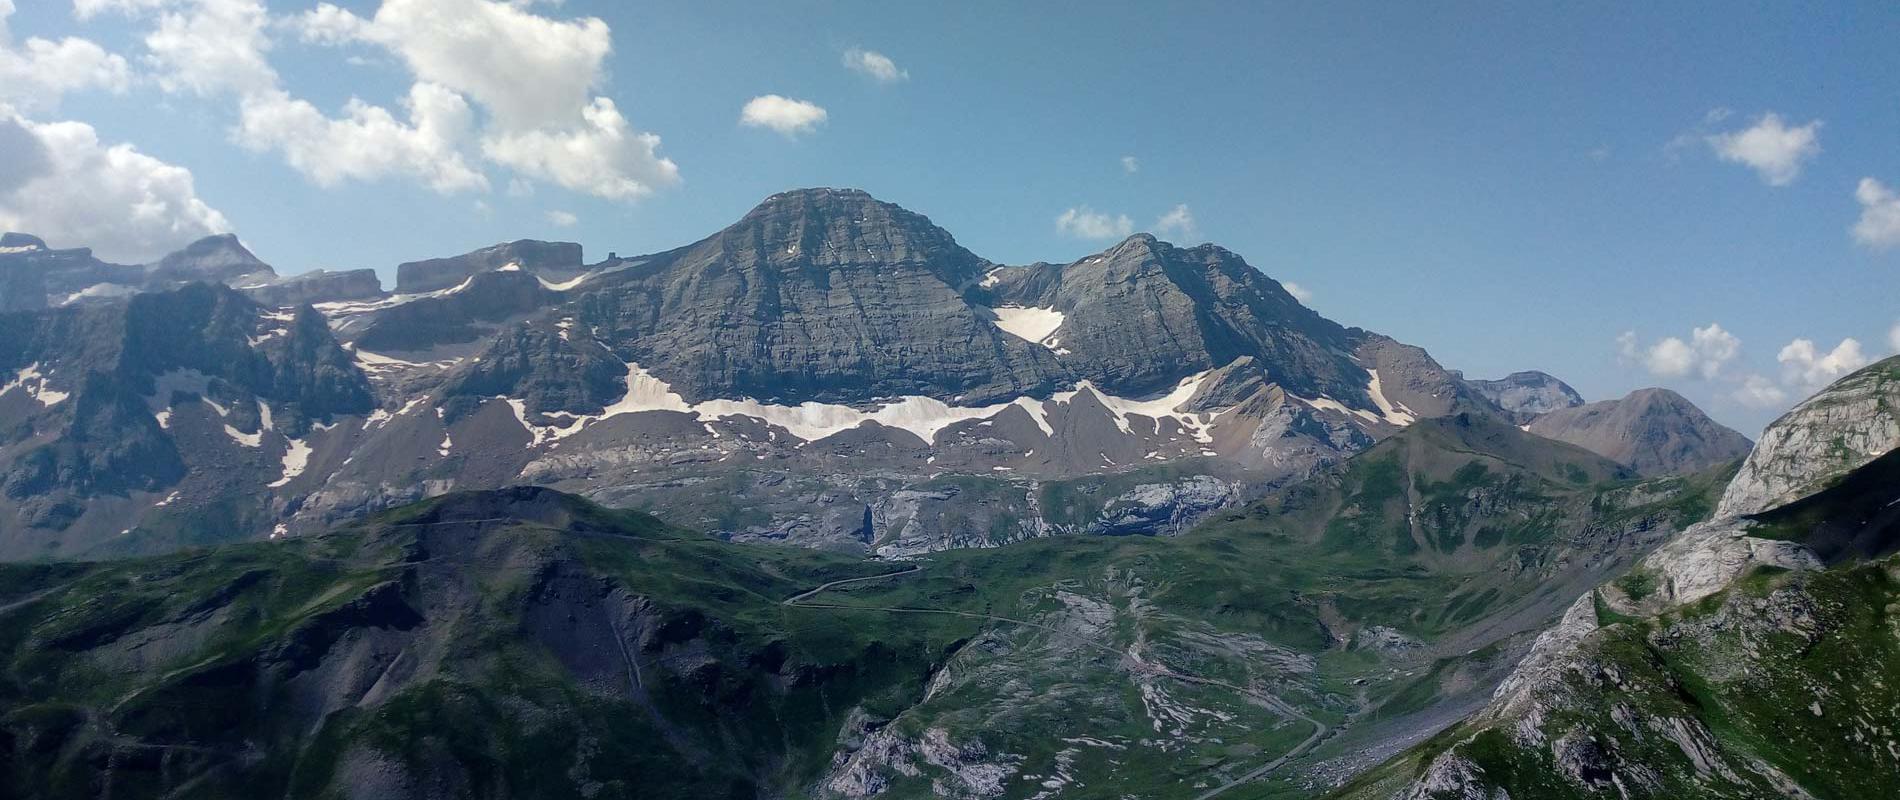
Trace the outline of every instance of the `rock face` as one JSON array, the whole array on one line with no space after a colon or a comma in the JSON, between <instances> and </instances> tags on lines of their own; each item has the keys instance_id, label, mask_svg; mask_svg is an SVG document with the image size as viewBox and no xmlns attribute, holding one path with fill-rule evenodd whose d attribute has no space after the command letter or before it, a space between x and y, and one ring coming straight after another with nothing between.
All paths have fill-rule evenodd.
<instances>
[{"instance_id":1,"label":"rock face","mask_svg":"<svg viewBox=\"0 0 1900 800\"><path fill-rule=\"evenodd\" d=\"M1877 797L1900 780L1886 736L1861 735L1862 721L1892 719L1900 637L1881 611L1900 599L1892 580L1900 547L1900 458L1890 412L1900 395L1891 360L1842 379L1774 423L1725 494L1715 517L1667 542L1625 576L1579 598L1559 625L1544 634L1479 715L1340 793L1350 798L1578 796L1611 791L1632 797ZM1762 747L1764 741L1800 741L1802 747Z\"/></svg>"},{"instance_id":2,"label":"rock face","mask_svg":"<svg viewBox=\"0 0 1900 800\"><path fill-rule=\"evenodd\" d=\"M926 218L854 191L817 190L774 195L732 227L694 245L651 259L636 280L594 294L577 319L629 361L637 362L691 401L722 397L851 403L868 397L924 395L976 405L1024 394L1045 395L1062 386L1063 370L1049 349L1007 334L963 297L963 289L979 280L987 265Z\"/></svg>"},{"instance_id":3,"label":"rock face","mask_svg":"<svg viewBox=\"0 0 1900 800\"><path fill-rule=\"evenodd\" d=\"M1900 446L1900 357L1883 360L1849 375L1789 411L1764 431L1761 443L1747 459L1721 501L1720 512L1725 515L1754 514L1819 490L1832 480Z\"/></svg>"},{"instance_id":4,"label":"rock face","mask_svg":"<svg viewBox=\"0 0 1900 800\"><path fill-rule=\"evenodd\" d=\"M1632 467L1646 475L1686 474L1747 456L1752 445L1746 437L1713 421L1685 398L1667 389L1643 389L1617 400L1603 401L1550 412L1533 419L1528 426L1529 432L1579 446Z\"/></svg>"},{"instance_id":5,"label":"rock face","mask_svg":"<svg viewBox=\"0 0 1900 800\"><path fill-rule=\"evenodd\" d=\"M1467 380L1472 389L1518 419L1522 423L1542 414L1583 405L1585 401L1573 388L1551 375L1538 371L1520 371L1498 380Z\"/></svg>"},{"instance_id":6,"label":"rock face","mask_svg":"<svg viewBox=\"0 0 1900 800\"><path fill-rule=\"evenodd\" d=\"M494 271L512 263L529 272L580 270L583 265L582 246L575 243L520 240L491 246L458 256L398 264L396 291L405 295L451 288L477 273Z\"/></svg>"}]
</instances>

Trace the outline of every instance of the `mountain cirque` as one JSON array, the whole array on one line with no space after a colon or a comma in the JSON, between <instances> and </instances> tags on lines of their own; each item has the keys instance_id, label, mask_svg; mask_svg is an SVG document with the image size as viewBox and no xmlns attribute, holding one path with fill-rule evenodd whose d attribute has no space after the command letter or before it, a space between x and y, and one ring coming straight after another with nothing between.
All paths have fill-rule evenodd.
<instances>
[{"instance_id":1,"label":"mountain cirque","mask_svg":"<svg viewBox=\"0 0 1900 800\"><path fill-rule=\"evenodd\" d=\"M155 552L195 543L304 531L448 490L537 483L648 509L719 535L895 556L1064 533L1168 532L1307 475L1422 419L1468 411L1515 418L1537 403L1516 401L1508 412L1418 348L1321 318L1235 254L1213 245L1179 248L1142 233L1072 264L997 265L971 253L925 217L852 190L816 189L775 194L727 229L673 251L586 263L577 244L520 241L400 267L397 293L371 292L361 271L280 277L230 237L208 239L148 267L112 265L19 236L0 257L0 286L44 282L25 294L8 287L7 347L0 349L0 480L1 557ZM178 303L216 306L215 325L138 311ZM126 351L153 341L192 356L133 360Z\"/></svg>"}]
</instances>

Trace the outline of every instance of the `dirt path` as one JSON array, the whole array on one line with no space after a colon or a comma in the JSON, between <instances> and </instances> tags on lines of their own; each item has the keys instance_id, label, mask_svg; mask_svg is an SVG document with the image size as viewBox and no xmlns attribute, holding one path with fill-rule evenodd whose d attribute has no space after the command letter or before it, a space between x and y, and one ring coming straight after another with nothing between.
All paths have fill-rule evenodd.
<instances>
[{"instance_id":1,"label":"dirt path","mask_svg":"<svg viewBox=\"0 0 1900 800\"><path fill-rule=\"evenodd\" d=\"M805 602L813 597L840 586L908 575L922 571L923 565L913 565L909 569L877 575L833 581L785 599L782 605L799 608L868 611L910 614L942 614L1004 623L1046 631L1121 657L1123 661L1154 675L1186 683L1224 688L1261 702L1282 715L1313 725L1314 732L1299 744L1276 758L1234 779L1196 795L1195 800L1209 800L1241 785L1257 780L1310 750L1333 733L1333 729L1276 696L1225 682L1179 671L1166 665L1143 660L1133 652L1079 636L1056 627L1020 619L956 610L893 606L870 606Z\"/></svg>"}]
</instances>

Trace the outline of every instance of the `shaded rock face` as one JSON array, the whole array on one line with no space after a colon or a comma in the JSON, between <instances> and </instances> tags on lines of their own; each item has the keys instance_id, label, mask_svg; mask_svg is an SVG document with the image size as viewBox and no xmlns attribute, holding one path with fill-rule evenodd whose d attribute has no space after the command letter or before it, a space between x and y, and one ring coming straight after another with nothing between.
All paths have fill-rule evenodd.
<instances>
[{"instance_id":1,"label":"shaded rock face","mask_svg":"<svg viewBox=\"0 0 1900 800\"><path fill-rule=\"evenodd\" d=\"M1139 233L1101 254L1061 267L1054 283L1032 296L1033 280L1023 296L999 298L1030 306L1051 306L1066 316L1054 335L1075 375L1118 393L1136 394L1166 390L1186 374L1223 366L1243 356L1270 367L1270 378L1294 394L1311 397L1327 395L1346 400L1365 398L1365 373L1347 357L1355 338L1344 328L1303 307L1278 284L1229 251L1212 245L1181 249Z\"/></svg>"},{"instance_id":2,"label":"shaded rock face","mask_svg":"<svg viewBox=\"0 0 1900 800\"><path fill-rule=\"evenodd\" d=\"M423 350L437 345L470 342L492 333L492 325L522 315L543 310L551 304L555 294L543 286L537 276L525 271L491 272L479 272L461 280L468 282L462 290L439 297L429 297L391 308L362 330L353 343L358 347L377 352Z\"/></svg>"},{"instance_id":3,"label":"shaded rock face","mask_svg":"<svg viewBox=\"0 0 1900 800\"><path fill-rule=\"evenodd\" d=\"M1719 513L1737 515L1754 514L1814 492L1846 472L1859 467L1900 446L1900 356L1876 363L1847 376L1795 407L1768 428L1723 497Z\"/></svg>"},{"instance_id":4,"label":"shaded rock face","mask_svg":"<svg viewBox=\"0 0 1900 800\"><path fill-rule=\"evenodd\" d=\"M1466 382L1473 390L1522 422L1527 422L1533 417L1559 410L1583 405L1585 401L1573 388L1555 377L1540 371L1520 371L1497 380L1471 380Z\"/></svg>"},{"instance_id":5,"label":"shaded rock face","mask_svg":"<svg viewBox=\"0 0 1900 800\"><path fill-rule=\"evenodd\" d=\"M433 291L453 287L472 275L495 270L510 264L518 264L524 271L535 272L548 270L570 271L582 268L583 248L578 243L519 240L491 246L459 256L402 263L398 265L396 291L405 294Z\"/></svg>"},{"instance_id":6,"label":"shaded rock face","mask_svg":"<svg viewBox=\"0 0 1900 800\"><path fill-rule=\"evenodd\" d=\"M210 493L240 498L247 507L264 502L262 486L275 479L286 440L300 440L342 415L366 414L375 404L366 378L332 336L326 319L308 306L293 312L266 311L238 292L220 285L192 284L176 291L141 294L121 303L0 316L0 439L0 511L20 524L0 524L0 552L37 553L31 529L65 531L79 518L95 511L110 516L124 503L153 503L188 479L200 481ZM113 520L41 542L81 549L124 527ZM172 427L177 409L193 422Z\"/></svg>"},{"instance_id":7,"label":"shaded rock face","mask_svg":"<svg viewBox=\"0 0 1900 800\"><path fill-rule=\"evenodd\" d=\"M1538 417L1528 424L1529 432L1579 446L1631 467L1646 475L1686 474L1738 459L1749 453L1752 443L1744 436L1713 421L1698 408L1677 393L1663 389L1643 389L1622 398L1553 411Z\"/></svg>"}]
</instances>

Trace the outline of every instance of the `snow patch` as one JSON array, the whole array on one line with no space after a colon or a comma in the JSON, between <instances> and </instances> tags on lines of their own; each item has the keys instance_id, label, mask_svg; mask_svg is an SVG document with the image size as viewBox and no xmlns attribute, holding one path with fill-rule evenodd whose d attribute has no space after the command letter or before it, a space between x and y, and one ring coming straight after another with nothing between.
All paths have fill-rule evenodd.
<instances>
[{"instance_id":1,"label":"snow patch","mask_svg":"<svg viewBox=\"0 0 1900 800\"><path fill-rule=\"evenodd\" d=\"M1385 422L1399 426L1408 426L1416 421L1416 416L1402 404L1388 401L1382 392L1380 375L1376 369L1367 370L1369 375L1368 392L1373 402L1379 409Z\"/></svg>"},{"instance_id":2,"label":"snow patch","mask_svg":"<svg viewBox=\"0 0 1900 800\"><path fill-rule=\"evenodd\" d=\"M1080 392L1089 392L1114 415L1118 429L1133 435L1130 417L1147 417L1153 422L1153 434L1161 434L1161 419L1174 419L1182 429L1202 444L1213 442L1208 427L1218 415L1180 412L1175 409L1196 394L1207 373L1190 376L1167 393L1151 398L1123 398L1101 392L1084 380L1075 390L1056 394L1046 401L1025 397L987 406L956 406L925 396L904 396L866 410L838 404L807 402L794 406L768 404L752 399L715 399L691 404L664 382L636 364L629 364L624 395L597 415L573 415L563 412L543 416L562 419L564 424L538 425L530 420L523 400L501 397L533 439L532 445L554 442L580 432L591 423L625 414L666 411L688 414L703 423L733 416L754 418L783 429L804 442L817 441L871 422L908 431L932 445L941 431L962 422L991 419L1014 405L1024 409L1046 436L1055 436L1047 417L1050 403L1069 404Z\"/></svg>"},{"instance_id":3,"label":"snow patch","mask_svg":"<svg viewBox=\"0 0 1900 800\"><path fill-rule=\"evenodd\" d=\"M12 380L0 387L0 396L16 389L21 389L45 407L52 407L70 397L69 393L55 390L46 385L45 377L39 372L40 362L35 362L21 369Z\"/></svg>"},{"instance_id":4,"label":"snow patch","mask_svg":"<svg viewBox=\"0 0 1900 800\"><path fill-rule=\"evenodd\" d=\"M270 488L279 488L287 485L305 471L313 449L302 439L289 439L281 461L282 467L281 476L276 480L266 485Z\"/></svg>"},{"instance_id":5,"label":"snow patch","mask_svg":"<svg viewBox=\"0 0 1900 800\"><path fill-rule=\"evenodd\" d=\"M1063 313L1052 308L1036 308L1012 306L1002 306L988 310L996 327L1016 337L1054 349L1059 342L1046 342L1061 326L1065 318Z\"/></svg>"}]
</instances>

